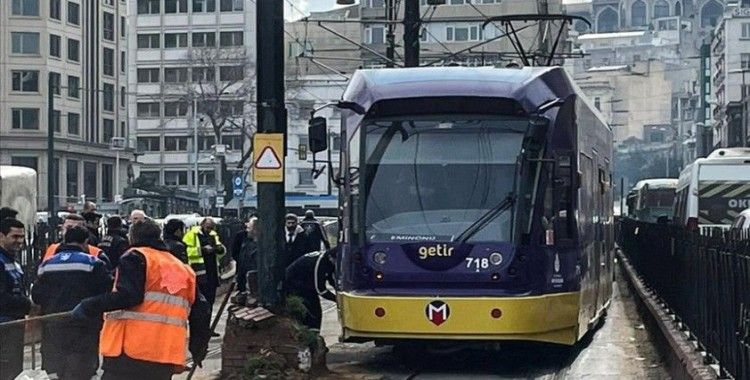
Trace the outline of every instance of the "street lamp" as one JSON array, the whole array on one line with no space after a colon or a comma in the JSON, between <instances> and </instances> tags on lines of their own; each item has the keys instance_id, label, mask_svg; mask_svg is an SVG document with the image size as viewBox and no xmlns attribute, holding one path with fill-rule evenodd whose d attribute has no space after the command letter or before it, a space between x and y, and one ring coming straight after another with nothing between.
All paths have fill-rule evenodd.
<instances>
[{"instance_id":1,"label":"street lamp","mask_svg":"<svg viewBox=\"0 0 750 380\"><path fill-rule=\"evenodd\" d=\"M110 144L110 148L116 152L115 173L115 192L114 199L115 203L119 202L121 201L120 186L120 151L123 151L126 147L126 141L124 137L112 137Z\"/></svg>"}]
</instances>

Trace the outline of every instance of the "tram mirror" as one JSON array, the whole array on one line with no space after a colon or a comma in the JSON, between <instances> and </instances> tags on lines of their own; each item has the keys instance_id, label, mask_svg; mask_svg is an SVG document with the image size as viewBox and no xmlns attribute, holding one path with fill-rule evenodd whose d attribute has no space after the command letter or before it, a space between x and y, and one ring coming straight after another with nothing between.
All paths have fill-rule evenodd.
<instances>
[{"instance_id":1,"label":"tram mirror","mask_svg":"<svg viewBox=\"0 0 750 380\"><path fill-rule=\"evenodd\" d=\"M529 121L529 126L523 141L523 146L524 150L539 152L542 148L546 140L547 133L549 126L549 119L542 117L534 117Z\"/></svg>"},{"instance_id":2,"label":"tram mirror","mask_svg":"<svg viewBox=\"0 0 750 380\"><path fill-rule=\"evenodd\" d=\"M316 153L324 151L328 148L327 137L327 120L323 117L314 117L310 120L308 129L309 143L309 148L312 153Z\"/></svg>"}]
</instances>

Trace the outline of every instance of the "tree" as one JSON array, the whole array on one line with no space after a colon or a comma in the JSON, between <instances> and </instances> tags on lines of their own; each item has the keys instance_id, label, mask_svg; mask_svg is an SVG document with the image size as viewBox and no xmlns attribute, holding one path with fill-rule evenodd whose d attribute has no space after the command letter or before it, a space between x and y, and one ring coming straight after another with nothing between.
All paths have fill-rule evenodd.
<instances>
[{"instance_id":1,"label":"tree","mask_svg":"<svg viewBox=\"0 0 750 380\"><path fill-rule=\"evenodd\" d=\"M254 93L252 75L254 67L244 46L227 48L223 47L213 47L192 50L187 57L187 62L191 68L189 78L169 78L165 72L166 90L174 94L183 111L196 108L198 123L209 125L216 145L223 143L223 137L238 135L227 131L237 131L241 137L243 150L241 158L236 164L236 168L242 169L252 153L252 137L256 129L253 116L251 99ZM232 192L227 190L232 188L226 156L219 155L221 180L226 193L226 201L232 200ZM187 76L187 69L182 74L175 75Z\"/></svg>"}]
</instances>

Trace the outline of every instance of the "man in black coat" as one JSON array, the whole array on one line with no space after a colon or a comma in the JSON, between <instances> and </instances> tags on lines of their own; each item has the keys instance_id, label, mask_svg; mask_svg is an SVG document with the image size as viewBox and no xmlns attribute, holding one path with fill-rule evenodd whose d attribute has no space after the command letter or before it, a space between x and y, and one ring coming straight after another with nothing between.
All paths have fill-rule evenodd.
<instances>
[{"instance_id":1,"label":"man in black coat","mask_svg":"<svg viewBox=\"0 0 750 380\"><path fill-rule=\"evenodd\" d=\"M251 217L245 225L245 229L237 233L234 238L232 244L232 256L237 264L237 290L241 293L247 291L247 272L257 268L257 218Z\"/></svg>"},{"instance_id":2,"label":"man in black coat","mask_svg":"<svg viewBox=\"0 0 750 380\"><path fill-rule=\"evenodd\" d=\"M0 219L0 323L23 319L30 309L31 303L26 294L24 286L24 274L21 267L16 260L24 244L25 230L23 223L13 218ZM24 326L17 326L0 330L0 380L13 380L23 371Z\"/></svg>"},{"instance_id":3,"label":"man in black coat","mask_svg":"<svg viewBox=\"0 0 750 380\"><path fill-rule=\"evenodd\" d=\"M319 296L332 301L336 301L335 295L328 290L327 285L336 286L334 281L336 248L323 252L318 251L306 254L299 258L287 268L284 283L285 295L290 296L297 296L301 298L307 310L307 314L302 323L311 329L320 330L322 321L322 311Z\"/></svg>"},{"instance_id":4,"label":"man in black coat","mask_svg":"<svg viewBox=\"0 0 750 380\"><path fill-rule=\"evenodd\" d=\"M306 210L304 219L300 222L300 226L303 228L305 235L305 253L319 251L321 248L321 242L326 250L329 250L331 247L324 230L320 222L315 217L314 211L310 210Z\"/></svg>"},{"instance_id":5,"label":"man in black coat","mask_svg":"<svg viewBox=\"0 0 750 380\"><path fill-rule=\"evenodd\" d=\"M170 219L164 227L164 243L170 253L184 263L188 265L187 248L182 240L185 232L186 225L181 220L175 219Z\"/></svg>"},{"instance_id":6,"label":"man in black coat","mask_svg":"<svg viewBox=\"0 0 750 380\"><path fill-rule=\"evenodd\" d=\"M41 307L43 315L72 310L81 300L109 292L112 286L112 279L104 262L87 254L87 241L89 237L89 231L82 227L74 227L66 231L63 242L57 249L55 255L41 264L38 270L38 277L32 289L32 300ZM99 336L102 325L101 318L82 321L76 319L44 323L41 349L42 359L42 369L49 374L56 374L59 380L89 379L96 374L99 364Z\"/></svg>"},{"instance_id":7,"label":"man in black coat","mask_svg":"<svg viewBox=\"0 0 750 380\"><path fill-rule=\"evenodd\" d=\"M293 262L307 253L305 250L307 246L304 231L298 223L298 218L296 214L291 213L286 215L285 220L285 263L284 267L288 267Z\"/></svg>"},{"instance_id":8,"label":"man in black coat","mask_svg":"<svg viewBox=\"0 0 750 380\"><path fill-rule=\"evenodd\" d=\"M110 261L111 268L113 269L117 267L119 263L119 259L129 247L129 244L126 232L123 228L123 220L118 216L114 216L107 219L107 232L105 236L103 236L98 246L106 254Z\"/></svg>"}]
</instances>

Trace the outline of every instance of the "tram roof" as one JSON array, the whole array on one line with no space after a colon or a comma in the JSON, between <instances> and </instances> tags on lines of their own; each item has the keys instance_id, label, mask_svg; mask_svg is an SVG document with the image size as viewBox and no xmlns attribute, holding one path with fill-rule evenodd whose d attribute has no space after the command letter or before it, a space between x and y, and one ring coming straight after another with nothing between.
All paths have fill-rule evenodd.
<instances>
[{"instance_id":1,"label":"tram roof","mask_svg":"<svg viewBox=\"0 0 750 380\"><path fill-rule=\"evenodd\" d=\"M427 97L478 97L515 99L528 112L548 101L560 97L564 97L575 91L569 78L561 67L496 68L492 67L430 67L428 68L378 69L359 70L355 72L342 98L346 101L352 101L368 109L375 103L382 100Z\"/></svg>"}]
</instances>

